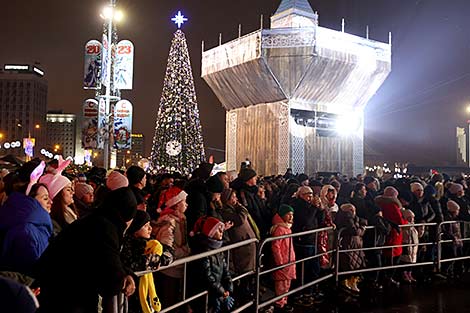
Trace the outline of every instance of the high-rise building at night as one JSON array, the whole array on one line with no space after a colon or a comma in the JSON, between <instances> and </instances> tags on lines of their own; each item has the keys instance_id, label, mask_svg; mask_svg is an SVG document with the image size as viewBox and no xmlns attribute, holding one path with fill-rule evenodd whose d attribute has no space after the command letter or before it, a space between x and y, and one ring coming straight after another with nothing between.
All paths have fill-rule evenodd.
<instances>
[{"instance_id":1,"label":"high-rise building at night","mask_svg":"<svg viewBox=\"0 0 470 313\"><path fill-rule=\"evenodd\" d=\"M45 128L47 105L47 99L48 85L47 81L44 77L44 71L34 65L14 64L6 64L0 71L0 129L2 143L16 141L22 141L29 136L36 139L36 144L35 155L39 154L36 146L45 144ZM0 154L10 153L20 156L24 156L24 150L20 147L12 148L7 152L2 150Z\"/></svg>"},{"instance_id":2,"label":"high-rise building at night","mask_svg":"<svg viewBox=\"0 0 470 313\"><path fill-rule=\"evenodd\" d=\"M128 150L118 150L117 152L116 163L118 167L128 167L132 165L137 165L139 160L143 158L145 152L144 135L141 133L131 133L132 141L132 148Z\"/></svg>"},{"instance_id":3,"label":"high-rise building at night","mask_svg":"<svg viewBox=\"0 0 470 313\"><path fill-rule=\"evenodd\" d=\"M49 111L47 114L47 138L46 149L51 152L63 155L64 158L70 157L75 157L76 139L76 122L77 122L75 114L65 114L60 111Z\"/></svg>"}]
</instances>

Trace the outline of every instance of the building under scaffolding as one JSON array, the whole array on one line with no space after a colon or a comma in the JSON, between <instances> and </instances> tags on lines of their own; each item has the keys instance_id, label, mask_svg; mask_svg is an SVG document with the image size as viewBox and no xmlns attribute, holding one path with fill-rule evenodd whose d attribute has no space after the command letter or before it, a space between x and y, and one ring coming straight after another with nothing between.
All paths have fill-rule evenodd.
<instances>
[{"instance_id":1,"label":"building under scaffolding","mask_svg":"<svg viewBox=\"0 0 470 313\"><path fill-rule=\"evenodd\" d=\"M363 172L363 114L365 106L391 72L391 45L318 26L318 14L313 11L307 0L283 0L275 14L271 18L271 29L259 30L202 53L202 77L212 89L226 110L226 152L227 170L236 170L242 161L249 158L257 172L265 175L282 173L290 166L294 172L314 173L320 171L340 172L351 175Z\"/></svg>"}]
</instances>

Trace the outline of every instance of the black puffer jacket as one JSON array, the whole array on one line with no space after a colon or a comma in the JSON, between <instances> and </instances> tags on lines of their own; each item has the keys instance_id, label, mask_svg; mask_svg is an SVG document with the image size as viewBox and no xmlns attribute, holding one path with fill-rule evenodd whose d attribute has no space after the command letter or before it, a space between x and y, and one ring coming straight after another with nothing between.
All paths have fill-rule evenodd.
<instances>
[{"instance_id":1,"label":"black puffer jacket","mask_svg":"<svg viewBox=\"0 0 470 313\"><path fill-rule=\"evenodd\" d=\"M65 229L52 241L39 260L36 269L36 276L41 288L40 300L42 312L97 312L98 296L109 297L116 295L122 290L124 277L132 273L129 269L125 268L121 261L120 254L120 249L126 225L125 221L131 220L135 214L137 202L130 188L120 188L110 193L99 211L71 224Z\"/></svg>"},{"instance_id":2,"label":"black puffer jacket","mask_svg":"<svg viewBox=\"0 0 470 313\"><path fill-rule=\"evenodd\" d=\"M429 202L422 201L424 200L422 199L418 199L413 193L413 199L409 206L410 210L412 210L415 215L415 219L416 223L428 223L433 221L435 217L435 213Z\"/></svg>"},{"instance_id":3,"label":"black puffer jacket","mask_svg":"<svg viewBox=\"0 0 470 313\"><path fill-rule=\"evenodd\" d=\"M215 299L223 296L225 291L232 293L233 291L233 285L231 276L229 272L228 266L223 253L219 253L193 262L190 266L190 285L194 292L200 292L207 289L209 291L210 303ZM221 241L217 241L199 233L195 238L195 245L192 253L197 254L216 249L221 247Z\"/></svg>"},{"instance_id":4,"label":"black puffer jacket","mask_svg":"<svg viewBox=\"0 0 470 313\"><path fill-rule=\"evenodd\" d=\"M294 209L294 220L292 228L292 233L297 233L305 231L317 229L323 223L324 219L324 212L319 209L306 201L298 198L294 198L291 203L291 205ZM316 245L315 240L315 234L310 235L294 237L294 244L301 245Z\"/></svg>"}]
</instances>

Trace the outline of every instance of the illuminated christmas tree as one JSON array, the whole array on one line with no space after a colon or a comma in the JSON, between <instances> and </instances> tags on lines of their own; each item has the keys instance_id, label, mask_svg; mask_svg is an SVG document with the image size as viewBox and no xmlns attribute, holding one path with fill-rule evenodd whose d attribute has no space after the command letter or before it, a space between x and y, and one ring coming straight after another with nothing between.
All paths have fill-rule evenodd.
<instances>
[{"instance_id":1,"label":"illuminated christmas tree","mask_svg":"<svg viewBox=\"0 0 470 313\"><path fill-rule=\"evenodd\" d=\"M171 45L164 82L163 90L157 115L155 133L153 140L151 158L152 169L161 172L178 172L184 174L189 174L205 159L202 133L190 60L185 35L179 28L175 33ZM180 26L186 19L179 13L173 20Z\"/></svg>"}]
</instances>

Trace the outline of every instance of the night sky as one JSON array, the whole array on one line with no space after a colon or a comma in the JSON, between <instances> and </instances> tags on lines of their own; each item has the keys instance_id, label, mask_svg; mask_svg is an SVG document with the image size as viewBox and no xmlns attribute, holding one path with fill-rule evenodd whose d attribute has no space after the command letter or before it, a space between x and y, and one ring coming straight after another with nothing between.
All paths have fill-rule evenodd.
<instances>
[{"instance_id":1,"label":"night sky","mask_svg":"<svg viewBox=\"0 0 470 313\"><path fill-rule=\"evenodd\" d=\"M465 105L470 102L470 0L310 0L312 7L319 12L321 26L341 30L341 17L346 18L346 32L365 37L366 24L370 26L370 39L387 42L389 30L393 32L393 50L392 73L368 106L366 112L366 146L389 157L421 164L451 164L455 162L455 127L466 123ZM180 9L191 20L182 27L187 37L193 69L206 148L221 162L223 154L209 149L225 149L225 113L218 100L200 76L201 40L205 41L207 49L217 45L219 32L223 33L223 43L238 37L238 24L242 24L244 35L259 28L261 13L265 16L264 28L268 27L268 19L275 11L281 0L185 0L118 0L118 7L125 12L126 18L118 27L119 39L130 39L136 47L133 91L123 91L122 96L134 104L134 132L143 132L146 137L147 152L151 149L155 118L161 93L167 58L173 33L176 29L169 19ZM101 39L102 21L98 13L108 2L92 0L68 1L53 0L33 1L20 0L14 1L1 0L0 39L0 63L41 63L49 83L48 109L62 109L67 113L79 113L84 99L94 95L82 88L84 45L89 39Z\"/></svg>"}]
</instances>

